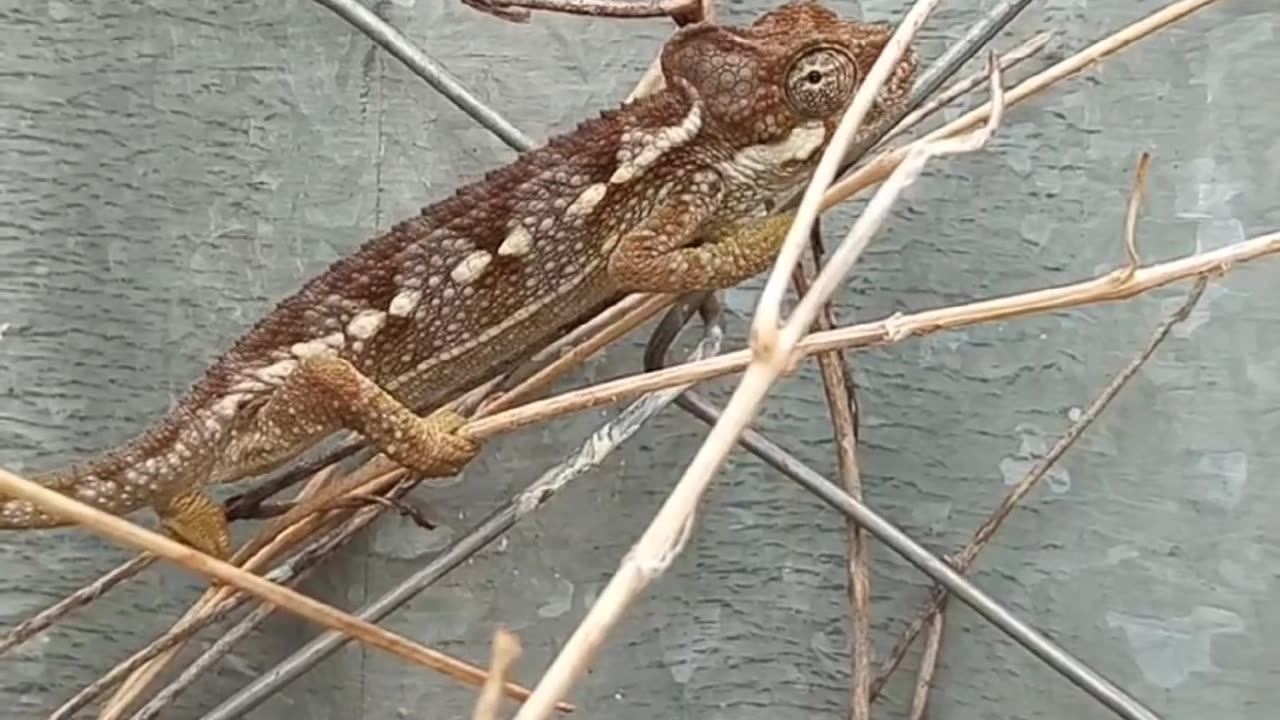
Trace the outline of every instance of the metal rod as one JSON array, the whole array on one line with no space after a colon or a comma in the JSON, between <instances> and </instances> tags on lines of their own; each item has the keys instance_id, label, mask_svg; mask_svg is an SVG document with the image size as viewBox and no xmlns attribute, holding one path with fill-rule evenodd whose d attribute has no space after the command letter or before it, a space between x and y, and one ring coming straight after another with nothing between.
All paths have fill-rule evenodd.
<instances>
[{"instance_id":1,"label":"metal rod","mask_svg":"<svg viewBox=\"0 0 1280 720\"><path fill-rule=\"evenodd\" d=\"M1159 716L1130 695L1022 620L886 519L846 493L838 486L792 457L762 435L748 429L742 432L738 442L867 530L889 547L1048 665L1087 692L1119 716L1128 720L1160 720ZM707 424L715 424L720 411L695 393L687 392L675 402Z\"/></svg>"},{"instance_id":2,"label":"metal rod","mask_svg":"<svg viewBox=\"0 0 1280 720\"><path fill-rule=\"evenodd\" d=\"M472 94L438 63L374 13L356 0L316 0L368 36L457 106L514 149L523 151L534 147L533 140Z\"/></svg>"}]
</instances>

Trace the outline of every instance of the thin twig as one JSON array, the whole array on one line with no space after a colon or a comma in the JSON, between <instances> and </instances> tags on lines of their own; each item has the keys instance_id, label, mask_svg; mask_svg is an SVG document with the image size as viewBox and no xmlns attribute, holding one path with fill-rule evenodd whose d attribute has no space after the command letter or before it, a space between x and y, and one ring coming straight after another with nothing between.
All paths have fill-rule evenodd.
<instances>
[{"instance_id":1,"label":"thin twig","mask_svg":"<svg viewBox=\"0 0 1280 720\"><path fill-rule=\"evenodd\" d=\"M802 357L839 348L859 350L887 345L938 332L1080 306L1125 300L1149 291L1204 274L1221 274L1236 265L1280 253L1280 231L1261 235L1209 251L1191 254L1174 260L1144 266L1125 281L1116 278L1125 271L1118 270L1080 282L905 314L898 314L875 321L810 334L796 345L795 354ZM695 383L743 371L750 364L751 350L740 350L705 360L611 380L530 403L468 424L466 429L476 437L487 438L540 422L547 418L598 407L668 387Z\"/></svg>"},{"instance_id":2,"label":"thin twig","mask_svg":"<svg viewBox=\"0 0 1280 720\"><path fill-rule=\"evenodd\" d=\"M1143 152L1140 157L1134 182L1127 205L1123 234L1124 243L1128 264L1125 269L1126 277L1137 271L1141 264L1137 244L1136 231L1138 215L1145 189L1148 171L1151 157L1149 152Z\"/></svg>"},{"instance_id":3,"label":"thin twig","mask_svg":"<svg viewBox=\"0 0 1280 720\"><path fill-rule=\"evenodd\" d=\"M929 692L934 682L940 657L940 651L945 625L945 614L940 612L933 615L929 625L929 631L917 675L909 718L913 720L924 720L928 708Z\"/></svg>"},{"instance_id":4,"label":"thin twig","mask_svg":"<svg viewBox=\"0 0 1280 720\"><path fill-rule=\"evenodd\" d=\"M872 677L872 650L870 638L870 594L869 537L855 522L846 520L848 585L850 654L850 701L848 717L852 720L870 720L870 684ZM843 352L834 351L817 355L823 382L824 392L832 421L838 468L843 489L856 499L862 499L862 481L857 455L858 429L858 406L852 368ZM803 256L794 280L797 294L802 296L809 290L811 278L817 275L821 249L819 224L815 222L812 252ZM827 301L815 323L816 329L825 330L837 327L838 322L833 304Z\"/></svg>"},{"instance_id":5,"label":"thin twig","mask_svg":"<svg viewBox=\"0 0 1280 720\"><path fill-rule=\"evenodd\" d=\"M509 391L480 406L474 417L483 417L515 406L553 384L556 380L584 363L587 359L644 323L670 305L676 299L670 295L648 295L639 297L643 300L632 309L581 342L570 348L560 356Z\"/></svg>"},{"instance_id":6,"label":"thin twig","mask_svg":"<svg viewBox=\"0 0 1280 720\"><path fill-rule=\"evenodd\" d=\"M1196 281L1182 306L1156 328L1148 342L1107 386L1088 408L1068 429L1049 451L1006 495L1000 504L974 533L967 545L954 557L951 564L960 573L966 573L1008 515L1096 419L1164 341L1176 325L1186 319L1201 297L1208 281L1207 275L1201 275ZM947 593L936 586L925 606L901 637L881 666L879 674L872 686L872 696L878 695L892 673L902 661L915 638L943 605Z\"/></svg>"},{"instance_id":7,"label":"thin twig","mask_svg":"<svg viewBox=\"0 0 1280 720\"><path fill-rule=\"evenodd\" d=\"M979 70L958 81L917 108L909 113L887 133L881 142L886 144L959 98L986 83L990 74L985 70ZM1002 73L1042 51L1054 37L1053 31L1047 31L1038 34L999 56L999 65Z\"/></svg>"},{"instance_id":8,"label":"thin twig","mask_svg":"<svg viewBox=\"0 0 1280 720\"><path fill-rule=\"evenodd\" d=\"M479 686L488 674L483 669L418 644L314 599L206 555L175 541L6 471L0 469L0 493L29 501L50 514L66 518L120 543L144 550L175 563L196 574L231 585L312 622L349 634L370 646L383 650L415 665L436 671L454 679ZM514 697L523 699L527 690L509 683L506 690Z\"/></svg>"},{"instance_id":9,"label":"thin twig","mask_svg":"<svg viewBox=\"0 0 1280 720\"><path fill-rule=\"evenodd\" d=\"M924 102L934 93L966 63L980 52L988 48L989 42L1019 16L1029 4L1031 0L998 0L995 4L985 10L944 53L918 74L906 105L900 109L901 117L890 115L882 122L859 132L860 136L845 153L838 172L841 177L872 148L882 143L884 136L896 126L902 125L901 119Z\"/></svg>"},{"instance_id":10,"label":"thin twig","mask_svg":"<svg viewBox=\"0 0 1280 720\"><path fill-rule=\"evenodd\" d=\"M481 12L512 22L523 23L528 22L532 11L546 11L555 13L596 17L629 18L673 17L688 17L695 12L701 0L460 0L466 5Z\"/></svg>"},{"instance_id":11,"label":"thin twig","mask_svg":"<svg viewBox=\"0 0 1280 720\"><path fill-rule=\"evenodd\" d=\"M472 716L473 720L497 720L502 703L501 684L522 652L521 644L517 635L499 626L494 635L491 665L489 677L482 689Z\"/></svg>"}]
</instances>

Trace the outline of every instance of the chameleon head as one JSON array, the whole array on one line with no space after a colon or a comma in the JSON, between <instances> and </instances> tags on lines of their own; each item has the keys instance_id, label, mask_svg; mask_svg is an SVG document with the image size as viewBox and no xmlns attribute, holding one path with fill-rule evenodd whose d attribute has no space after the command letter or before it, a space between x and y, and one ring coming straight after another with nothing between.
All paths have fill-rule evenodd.
<instances>
[{"instance_id":1,"label":"chameleon head","mask_svg":"<svg viewBox=\"0 0 1280 720\"><path fill-rule=\"evenodd\" d=\"M686 95L701 110L702 135L715 137L719 146L736 152L731 169L772 185L788 185L812 169L861 82L893 33L888 25L843 20L813 0L795 0L764 15L749 27L737 29L703 23L682 29L667 43L661 60L667 85ZM907 52L882 89L862 126L868 127L906 101L918 62L915 52Z\"/></svg>"}]
</instances>

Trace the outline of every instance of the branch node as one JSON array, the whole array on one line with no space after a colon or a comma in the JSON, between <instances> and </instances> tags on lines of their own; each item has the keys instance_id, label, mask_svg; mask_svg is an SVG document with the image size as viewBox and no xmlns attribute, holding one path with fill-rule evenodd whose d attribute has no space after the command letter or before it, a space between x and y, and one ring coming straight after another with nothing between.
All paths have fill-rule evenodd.
<instances>
[{"instance_id":1,"label":"branch node","mask_svg":"<svg viewBox=\"0 0 1280 720\"><path fill-rule=\"evenodd\" d=\"M1138 214L1145 191L1147 177L1151 156L1149 152L1144 151L1140 156L1134 182L1129 196L1123 233L1127 261L1127 265L1118 279L1118 283L1127 282L1136 272L1141 264L1140 256L1137 247L1136 231Z\"/></svg>"}]
</instances>

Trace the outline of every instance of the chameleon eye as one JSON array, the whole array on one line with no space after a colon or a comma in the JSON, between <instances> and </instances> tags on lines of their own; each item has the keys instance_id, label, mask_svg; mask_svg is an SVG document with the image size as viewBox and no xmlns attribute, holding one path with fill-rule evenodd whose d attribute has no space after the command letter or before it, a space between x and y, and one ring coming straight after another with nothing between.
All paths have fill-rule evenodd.
<instances>
[{"instance_id":1,"label":"chameleon eye","mask_svg":"<svg viewBox=\"0 0 1280 720\"><path fill-rule=\"evenodd\" d=\"M856 88L858 77L857 68L850 56L842 50L828 47L823 47L810 50L796 58L789 68L785 77L785 93L787 101L795 112L806 117L825 117L841 110L848 102Z\"/></svg>"}]
</instances>

